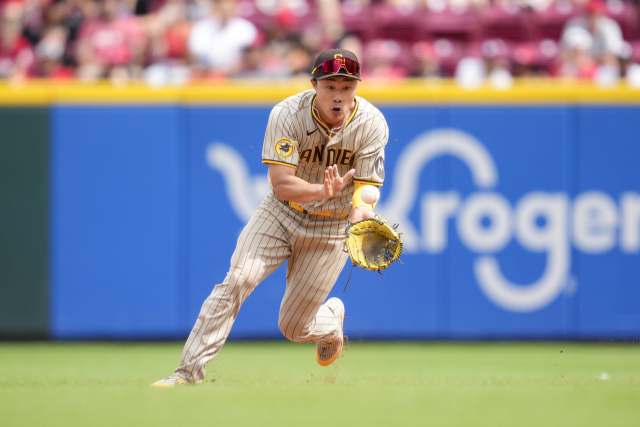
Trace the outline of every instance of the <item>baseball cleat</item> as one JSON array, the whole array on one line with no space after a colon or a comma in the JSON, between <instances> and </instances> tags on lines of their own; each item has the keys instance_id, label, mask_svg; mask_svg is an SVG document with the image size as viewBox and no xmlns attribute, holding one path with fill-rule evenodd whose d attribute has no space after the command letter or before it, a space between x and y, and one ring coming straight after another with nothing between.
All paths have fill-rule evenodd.
<instances>
[{"instance_id":1,"label":"baseball cleat","mask_svg":"<svg viewBox=\"0 0 640 427\"><path fill-rule=\"evenodd\" d=\"M170 377L163 379L151 384L152 387L165 388L172 388L178 386L185 386L189 385L189 381L185 379L182 375L176 373Z\"/></svg>"},{"instance_id":2,"label":"baseball cleat","mask_svg":"<svg viewBox=\"0 0 640 427\"><path fill-rule=\"evenodd\" d=\"M334 314L340 318L341 326L339 337L332 340L322 341L316 343L316 359L321 366L328 366L336 360L342 350L343 344L343 324L345 311L344 304L337 298L331 298L325 303Z\"/></svg>"}]
</instances>

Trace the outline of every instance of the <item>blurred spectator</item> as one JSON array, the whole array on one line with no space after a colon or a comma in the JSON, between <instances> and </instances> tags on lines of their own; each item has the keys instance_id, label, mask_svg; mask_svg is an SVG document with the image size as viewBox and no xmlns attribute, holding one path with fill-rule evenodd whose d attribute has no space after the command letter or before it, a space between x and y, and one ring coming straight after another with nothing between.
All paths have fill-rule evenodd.
<instances>
[{"instance_id":1,"label":"blurred spectator","mask_svg":"<svg viewBox=\"0 0 640 427\"><path fill-rule=\"evenodd\" d=\"M509 59L509 48L506 42L501 39L491 39L483 41L479 48L480 52L474 56L468 56L459 61L455 71L455 79L458 85L466 89L475 89L480 87L486 82L490 84L494 88L503 90L511 87L513 83L513 78L510 71Z\"/></svg>"},{"instance_id":2,"label":"blurred spectator","mask_svg":"<svg viewBox=\"0 0 640 427\"><path fill-rule=\"evenodd\" d=\"M624 76L626 80L627 85L635 89L640 89L640 64L630 62L624 69L625 74Z\"/></svg>"},{"instance_id":3,"label":"blurred spectator","mask_svg":"<svg viewBox=\"0 0 640 427\"><path fill-rule=\"evenodd\" d=\"M517 77L538 77L549 76L550 71L558 61L560 50L558 43L555 40L548 38L529 42L522 42L517 44L513 50L511 57L512 59L513 75Z\"/></svg>"},{"instance_id":4,"label":"blurred spectator","mask_svg":"<svg viewBox=\"0 0 640 427\"><path fill-rule=\"evenodd\" d=\"M22 19L23 35L28 38L30 42L34 45L40 40L46 22L46 9L51 0L22 0L23 14Z\"/></svg>"},{"instance_id":5,"label":"blurred spectator","mask_svg":"<svg viewBox=\"0 0 640 427\"><path fill-rule=\"evenodd\" d=\"M589 0L585 7L585 11L583 15L569 20L565 25L561 39L563 46L568 43L567 38L570 31L577 28L583 29L587 31L592 39L588 51L597 62L609 64L613 66L617 65L617 57L620 55L623 44L622 30L619 24L614 20L604 15L605 4L603 0Z\"/></svg>"},{"instance_id":6,"label":"blurred spectator","mask_svg":"<svg viewBox=\"0 0 640 427\"><path fill-rule=\"evenodd\" d=\"M314 59L309 51L300 43L292 43L288 57L288 64L291 77L311 79L311 73L313 70L312 64Z\"/></svg>"},{"instance_id":7,"label":"blurred spectator","mask_svg":"<svg viewBox=\"0 0 640 427\"><path fill-rule=\"evenodd\" d=\"M564 33L562 40L563 50L559 67L554 73L556 76L580 79L592 79L595 75L598 65L591 53L593 44L593 40L590 33L582 27L575 26L567 29Z\"/></svg>"},{"instance_id":8,"label":"blurred spectator","mask_svg":"<svg viewBox=\"0 0 640 427\"><path fill-rule=\"evenodd\" d=\"M40 76L56 79L67 79L75 76L75 70L70 66L64 65L64 56L68 32L66 28L59 25L47 27L44 32L42 38L36 46L36 56L38 60L38 71Z\"/></svg>"},{"instance_id":9,"label":"blurred spectator","mask_svg":"<svg viewBox=\"0 0 640 427\"><path fill-rule=\"evenodd\" d=\"M261 33L254 44L245 50L242 61L242 65L239 72L234 75L234 77L246 78L299 78L310 79L311 77L313 54L303 43L299 38L293 38L276 42L272 41L265 46L265 38Z\"/></svg>"},{"instance_id":10,"label":"blurred spectator","mask_svg":"<svg viewBox=\"0 0 640 427\"><path fill-rule=\"evenodd\" d=\"M511 74L509 58L510 60L510 49L507 43L501 39L491 39L484 41L481 45L482 55L484 59L487 72L487 77L492 87L499 89L507 89L513 85L513 79Z\"/></svg>"},{"instance_id":11,"label":"blurred spectator","mask_svg":"<svg viewBox=\"0 0 640 427\"><path fill-rule=\"evenodd\" d=\"M414 75L415 77L432 78L438 78L443 76L443 72L440 66L439 59L435 52L433 43L423 41L415 44L412 49L413 51L413 55L417 58L418 62Z\"/></svg>"},{"instance_id":12,"label":"blurred spectator","mask_svg":"<svg viewBox=\"0 0 640 427\"><path fill-rule=\"evenodd\" d=\"M458 63L455 70L454 77L457 85L465 89L469 89L470 90L479 88L483 85L486 75L486 68L484 63L480 58L468 56L461 59Z\"/></svg>"},{"instance_id":13,"label":"blurred spectator","mask_svg":"<svg viewBox=\"0 0 640 427\"><path fill-rule=\"evenodd\" d=\"M347 50L355 54L358 59L362 62L364 57L363 50L364 50L362 41L359 37L353 34L346 34L337 41L336 45L338 48Z\"/></svg>"},{"instance_id":14,"label":"blurred spectator","mask_svg":"<svg viewBox=\"0 0 640 427\"><path fill-rule=\"evenodd\" d=\"M145 71L145 80L151 85L180 84L185 84L189 81L191 73L187 59L187 41L193 25L189 20L190 8L186 0L169 0L155 13L149 15L144 21L149 39L149 49L148 53L151 64Z\"/></svg>"},{"instance_id":15,"label":"blurred spectator","mask_svg":"<svg viewBox=\"0 0 640 427\"><path fill-rule=\"evenodd\" d=\"M22 30L23 4L16 2L8 2L0 7L0 78L7 78L17 81L22 80L29 76L33 71L35 60L35 55L32 45L26 37L22 35Z\"/></svg>"},{"instance_id":16,"label":"blurred spectator","mask_svg":"<svg viewBox=\"0 0 640 427\"><path fill-rule=\"evenodd\" d=\"M547 39L533 43L520 43L514 48L512 57L513 73L514 77L539 77L548 76L548 72L540 64L545 61L539 57L549 57L557 53L556 43L551 40ZM552 43L555 48L550 54L545 54L544 50L548 43ZM547 47L547 51L550 49Z\"/></svg>"},{"instance_id":17,"label":"blurred spectator","mask_svg":"<svg viewBox=\"0 0 640 427\"><path fill-rule=\"evenodd\" d=\"M0 0L0 78L22 79L34 76L91 80L108 77L120 81L143 76L152 85L185 84L194 79L211 77L266 78L309 77L313 57L325 48L340 47L354 52L363 64L365 77L400 79L407 77L435 78L454 75L468 88L486 83L499 87L510 87L513 77L548 76L593 80L600 85L613 85L621 78L640 82L640 62L640 32L638 6L623 0L532 0ZM629 40L626 52L622 30Z\"/></svg>"},{"instance_id":18,"label":"blurred spectator","mask_svg":"<svg viewBox=\"0 0 640 427\"><path fill-rule=\"evenodd\" d=\"M366 45L364 53L364 59L363 63L366 64L362 70L362 77L387 80L403 78L409 76L410 72L407 68L403 67L399 64L405 54L402 46L397 40L373 40Z\"/></svg>"},{"instance_id":19,"label":"blurred spectator","mask_svg":"<svg viewBox=\"0 0 640 427\"><path fill-rule=\"evenodd\" d=\"M53 0L46 13L48 26L60 26L66 29L67 38L63 61L65 65L76 65L75 56L76 44L79 31L80 28L85 21L96 18L100 13L101 6L97 1L91 0Z\"/></svg>"},{"instance_id":20,"label":"blurred spectator","mask_svg":"<svg viewBox=\"0 0 640 427\"><path fill-rule=\"evenodd\" d=\"M345 31L342 19L342 15L340 7L340 2L337 0L319 0L316 2L319 13L319 20L325 36L329 43L334 43L344 36Z\"/></svg>"},{"instance_id":21,"label":"blurred spectator","mask_svg":"<svg viewBox=\"0 0 640 427\"><path fill-rule=\"evenodd\" d=\"M258 35L256 27L250 22L236 15L236 0L214 0L212 12L209 16L198 21L194 26L188 38L187 47L191 62L193 72L195 77L218 76L228 76L240 71L242 55L245 49L252 45Z\"/></svg>"},{"instance_id":22,"label":"blurred spectator","mask_svg":"<svg viewBox=\"0 0 640 427\"><path fill-rule=\"evenodd\" d=\"M520 43L514 50L513 56L514 72L514 76L519 77L532 77L538 75L535 68L536 54L535 49L527 43Z\"/></svg>"},{"instance_id":23,"label":"blurred spectator","mask_svg":"<svg viewBox=\"0 0 640 427\"><path fill-rule=\"evenodd\" d=\"M626 42L625 43L622 50L621 61L621 75L625 78L627 85L631 87L636 89L640 88L640 64L634 62L634 47L630 43ZM640 47L640 44L637 46Z\"/></svg>"},{"instance_id":24,"label":"blurred spectator","mask_svg":"<svg viewBox=\"0 0 640 427\"><path fill-rule=\"evenodd\" d=\"M140 25L128 8L121 0L101 0L99 16L84 23L79 31L76 54L76 58L79 66L78 75L80 79L90 81L105 77L109 77L116 82L121 82L133 78L141 77L142 66L144 62L144 52L146 37Z\"/></svg>"},{"instance_id":25,"label":"blurred spectator","mask_svg":"<svg viewBox=\"0 0 640 427\"><path fill-rule=\"evenodd\" d=\"M253 45L245 49L242 58L240 69L236 75L239 78L260 78L267 77L263 71L264 59L264 53L262 47L258 45Z\"/></svg>"}]
</instances>

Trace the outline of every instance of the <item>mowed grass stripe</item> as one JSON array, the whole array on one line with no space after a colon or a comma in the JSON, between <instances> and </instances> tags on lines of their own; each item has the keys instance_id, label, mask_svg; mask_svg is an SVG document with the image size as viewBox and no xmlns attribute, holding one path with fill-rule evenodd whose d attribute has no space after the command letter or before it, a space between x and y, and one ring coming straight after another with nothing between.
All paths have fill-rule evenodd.
<instances>
[{"instance_id":1,"label":"mowed grass stripe","mask_svg":"<svg viewBox=\"0 0 640 427\"><path fill-rule=\"evenodd\" d=\"M403 425L483 426L604 426L638 426L640 417L640 345L609 343L349 343L344 356L327 369L315 363L314 346L281 342L229 342L208 368L207 379L198 387L169 390L151 389L149 383L171 373L179 361L182 343L0 343L0 408L3 426L70 426L223 425L310 426L334 424L353 426Z\"/></svg>"}]
</instances>

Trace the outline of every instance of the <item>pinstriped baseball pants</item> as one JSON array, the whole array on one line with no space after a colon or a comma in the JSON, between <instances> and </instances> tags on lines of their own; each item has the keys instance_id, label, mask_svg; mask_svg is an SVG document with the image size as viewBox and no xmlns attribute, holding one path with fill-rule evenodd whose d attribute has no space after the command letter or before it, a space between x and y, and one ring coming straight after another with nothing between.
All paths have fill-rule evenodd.
<instances>
[{"instance_id":1,"label":"pinstriped baseball pants","mask_svg":"<svg viewBox=\"0 0 640 427\"><path fill-rule=\"evenodd\" d=\"M286 292L280 306L279 328L288 339L295 342L315 342L337 338L340 331L341 321L323 304L349 257L343 250L344 231L348 220L300 213L279 200L271 192L264 200L239 237L230 268L223 283L216 285L204 303L182 353L181 366L175 371L198 383L205 378L205 364L213 359L224 344L243 302L258 284L287 260Z\"/></svg>"}]
</instances>

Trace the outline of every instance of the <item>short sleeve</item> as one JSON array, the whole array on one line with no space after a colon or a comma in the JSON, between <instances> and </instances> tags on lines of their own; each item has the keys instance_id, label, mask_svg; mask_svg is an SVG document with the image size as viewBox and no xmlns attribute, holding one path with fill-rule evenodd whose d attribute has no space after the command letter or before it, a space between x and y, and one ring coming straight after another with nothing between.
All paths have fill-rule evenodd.
<instances>
[{"instance_id":1,"label":"short sleeve","mask_svg":"<svg viewBox=\"0 0 640 427\"><path fill-rule=\"evenodd\" d=\"M191 31L187 40L187 50L193 55L200 58L206 54L206 40L208 39L206 21L202 20L195 23Z\"/></svg>"},{"instance_id":2,"label":"short sleeve","mask_svg":"<svg viewBox=\"0 0 640 427\"><path fill-rule=\"evenodd\" d=\"M266 164L280 164L292 167L297 168L299 156L299 148L293 125L293 119L289 109L281 105L277 105L271 112L268 123L265 136L262 154L262 162Z\"/></svg>"},{"instance_id":3,"label":"short sleeve","mask_svg":"<svg viewBox=\"0 0 640 427\"><path fill-rule=\"evenodd\" d=\"M388 141L389 135L388 125L382 116L374 116L369 127L368 132L364 133L364 139L361 144L360 149L356 152L354 164L355 172L353 177L353 181L365 183L378 186L381 186L385 177L385 154L384 149Z\"/></svg>"}]
</instances>

